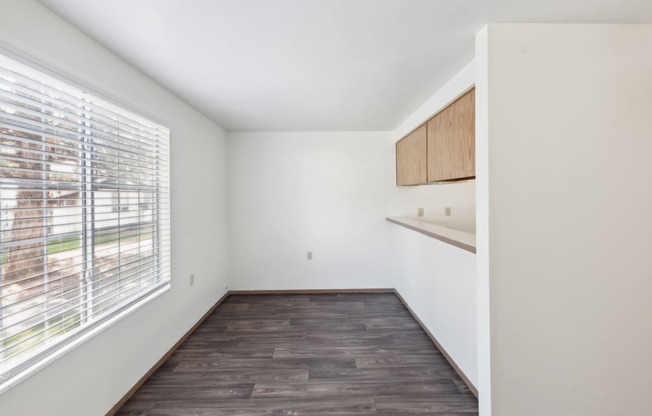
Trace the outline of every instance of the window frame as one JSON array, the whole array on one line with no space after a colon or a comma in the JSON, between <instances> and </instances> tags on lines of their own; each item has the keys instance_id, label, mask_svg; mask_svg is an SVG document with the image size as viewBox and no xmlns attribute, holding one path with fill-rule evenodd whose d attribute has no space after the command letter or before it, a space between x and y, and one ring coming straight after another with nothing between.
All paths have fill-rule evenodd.
<instances>
[{"instance_id":1,"label":"window frame","mask_svg":"<svg viewBox=\"0 0 652 416\"><path fill-rule=\"evenodd\" d=\"M154 208L152 222L157 224L155 239L160 238L161 224L167 227L166 247L153 248L153 255L158 257L153 266L157 269L161 267L161 257L167 257L166 264L167 274L161 283L159 272L154 273L159 284L149 286L151 290L123 304L119 301L120 306L111 310L100 318L81 326L79 330L68 333L58 339L52 344L0 374L0 395L17 384L79 346L101 333L114 324L170 290L172 264L171 251L171 225L170 136L170 129L156 117L141 109L133 107L112 95L78 81L51 66L40 63L38 59L0 43L0 54L5 57L79 91L107 103L139 118L155 124L166 131L166 139L167 163L164 171L164 183L167 189L166 205L160 205L160 179L155 180L157 190L151 194L145 203ZM89 236L82 232L82 251L93 253L96 243L92 241L89 248L88 240ZM118 186L119 210L122 211L122 197L119 192L123 191L130 192L127 188ZM97 224L94 220L89 221L86 213L82 214L84 226ZM46 220L42 226L45 234L53 226ZM167 221L161 222L161 210L167 211ZM88 196L84 195L78 199L88 205ZM79 141L80 151L85 154L82 146L87 137ZM83 293L93 292L93 288L86 285ZM92 156L83 156L83 160L92 162ZM0 296L2 296L3 282L0 278ZM85 279L86 271L92 267L83 266ZM141 202L139 198L137 210L141 209ZM0 302L0 313L3 307ZM89 148L88 155L93 151ZM92 191L93 198L96 191Z\"/></svg>"}]
</instances>

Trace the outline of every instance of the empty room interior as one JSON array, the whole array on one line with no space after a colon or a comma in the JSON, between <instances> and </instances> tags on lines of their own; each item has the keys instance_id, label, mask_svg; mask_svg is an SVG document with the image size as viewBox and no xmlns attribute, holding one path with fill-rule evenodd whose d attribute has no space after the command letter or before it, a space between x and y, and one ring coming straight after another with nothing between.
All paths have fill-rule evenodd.
<instances>
[{"instance_id":1,"label":"empty room interior","mask_svg":"<svg viewBox=\"0 0 652 416\"><path fill-rule=\"evenodd\" d=\"M652 186L646 180L652 173L652 1L641 0L0 0L0 416L324 415L652 416Z\"/></svg>"}]
</instances>

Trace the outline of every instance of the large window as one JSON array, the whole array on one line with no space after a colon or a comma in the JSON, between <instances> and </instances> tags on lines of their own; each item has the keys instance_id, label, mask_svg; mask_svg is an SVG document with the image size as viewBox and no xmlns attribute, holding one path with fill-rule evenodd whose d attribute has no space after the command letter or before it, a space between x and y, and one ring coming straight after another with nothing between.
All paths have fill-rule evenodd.
<instances>
[{"instance_id":1,"label":"large window","mask_svg":"<svg viewBox=\"0 0 652 416\"><path fill-rule=\"evenodd\" d=\"M129 307L169 285L170 273L169 134L168 129L66 82L8 57L0 54L0 385L55 351Z\"/></svg>"}]
</instances>

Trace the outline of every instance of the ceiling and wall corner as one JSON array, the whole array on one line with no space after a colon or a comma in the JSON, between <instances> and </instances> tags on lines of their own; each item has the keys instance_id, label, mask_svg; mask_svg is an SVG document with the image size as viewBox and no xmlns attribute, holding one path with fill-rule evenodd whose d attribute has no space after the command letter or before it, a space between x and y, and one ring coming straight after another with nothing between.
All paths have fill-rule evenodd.
<instances>
[{"instance_id":1,"label":"ceiling and wall corner","mask_svg":"<svg viewBox=\"0 0 652 416\"><path fill-rule=\"evenodd\" d=\"M328 0L312 1L290 0L228 0L206 1L172 0L39 0L46 6L230 131L392 131L473 58L475 35L486 22L643 22L652 20L652 3L648 0L575 0L571 2L564 0Z\"/></svg>"}]
</instances>

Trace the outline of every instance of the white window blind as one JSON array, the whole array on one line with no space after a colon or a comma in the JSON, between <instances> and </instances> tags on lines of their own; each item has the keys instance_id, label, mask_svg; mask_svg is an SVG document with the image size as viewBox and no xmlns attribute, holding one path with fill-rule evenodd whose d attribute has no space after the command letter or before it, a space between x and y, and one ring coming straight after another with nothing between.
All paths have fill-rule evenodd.
<instances>
[{"instance_id":1,"label":"white window blind","mask_svg":"<svg viewBox=\"0 0 652 416\"><path fill-rule=\"evenodd\" d=\"M169 129L100 98L60 79L0 54L0 384L102 323L169 284L170 275Z\"/></svg>"}]
</instances>

